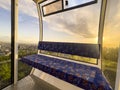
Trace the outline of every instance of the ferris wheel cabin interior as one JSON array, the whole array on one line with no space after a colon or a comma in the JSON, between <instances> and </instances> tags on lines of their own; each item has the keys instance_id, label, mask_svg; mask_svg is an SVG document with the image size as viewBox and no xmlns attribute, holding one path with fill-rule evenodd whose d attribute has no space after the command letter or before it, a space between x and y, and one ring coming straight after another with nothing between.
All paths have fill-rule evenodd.
<instances>
[{"instance_id":1,"label":"ferris wheel cabin interior","mask_svg":"<svg viewBox=\"0 0 120 90\"><path fill-rule=\"evenodd\" d=\"M19 3L20 0L11 0L11 42L11 47L10 60L5 61L0 63L0 69L3 65L3 68L7 66L1 64L10 63L10 73L9 83L5 85L0 72L0 89L5 90L120 90L120 49L119 51L120 43L120 23L119 25L120 17L120 0L33 0L32 3L34 4L37 11L37 17L35 17L38 21L38 26L39 26L38 30L39 38L37 47L36 52L33 53L34 48L31 46L28 47L27 53L31 54L26 54L20 57L19 58L20 49L25 47L21 47L18 42L18 38L19 34L18 30L19 22L22 18L19 19L19 11L18 6L23 3ZM27 30L29 26L25 26L29 35L29 30ZM2 45L0 42L0 49L2 52ZM21 72L27 73L25 74L27 75L19 74ZM33 38L34 34L29 37ZM29 7L31 9L31 13L33 7ZM28 21L32 20L29 17ZM24 52L21 51L21 56ZM29 6L29 3L25 4ZM19 78L20 75L23 77ZM21 70L18 68L22 68Z\"/></svg>"}]
</instances>

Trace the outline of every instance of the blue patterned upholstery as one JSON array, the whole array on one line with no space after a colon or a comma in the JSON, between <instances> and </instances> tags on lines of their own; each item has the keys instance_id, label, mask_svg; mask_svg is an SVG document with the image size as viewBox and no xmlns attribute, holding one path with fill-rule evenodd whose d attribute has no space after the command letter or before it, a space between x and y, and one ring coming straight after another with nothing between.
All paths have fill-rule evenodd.
<instances>
[{"instance_id":1,"label":"blue patterned upholstery","mask_svg":"<svg viewBox=\"0 0 120 90\"><path fill-rule=\"evenodd\" d=\"M22 58L21 61L27 63L27 64L32 66L47 73L70 83L86 90L112 90L110 86L104 77L104 76L99 68L89 66L85 65L72 62L63 60L56 58L46 56L35 54L33 55L27 56Z\"/></svg>"},{"instance_id":2,"label":"blue patterned upholstery","mask_svg":"<svg viewBox=\"0 0 120 90\"><path fill-rule=\"evenodd\" d=\"M100 57L100 45L98 44L89 44L77 43L73 43L59 42L50 42L40 41L38 47L39 50L42 50L55 52L62 53L66 54L75 55L86 57L99 59Z\"/></svg>"}]
</instances>

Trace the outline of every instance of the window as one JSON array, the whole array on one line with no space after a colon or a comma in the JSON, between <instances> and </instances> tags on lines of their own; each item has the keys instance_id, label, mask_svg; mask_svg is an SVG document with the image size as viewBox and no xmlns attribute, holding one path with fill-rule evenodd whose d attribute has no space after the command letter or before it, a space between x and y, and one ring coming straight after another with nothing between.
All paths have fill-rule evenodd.
<instances>
[{"instance_id":1,"label":"window","mask_svg":"<svg viewBox=\"0 0 120 90\"><path fill-rule=\"evenodd\" d=\"M77 7L91 3L96 2L95 0L63 0L64 2L64 9L73 8Z\"/></svg>"},{"instance_id":2,"label":"window","mask_svg":"<svg viewBox=\"0 0 120 90\"><path fill-rule=\"evenodd\" d=\"M118 53L120 45L120 23L119 25L120 19L120 1L118 0L112 1L114 0L109 0L107 4L106 14L105 21L103 40L103 48L102 63L102 69L107 79L110 83L113 88L113 90L115 90L115 86L116 74L117 69L118 57Z\"/></svg>"},{"instance_id":3,"label":"window","mask_svg":"<svg viewBox=\"0 0 120 90\"><path fill-rule=\"evenodd\" d=\"M28 1L24 0L23 0L19 0L19 11L20 9L18 19L19 19L18 26L19 24L18 35L19 33L18 38L19 45L18 48L18 58L21 58L25 56L33 54L37 54L37 44L39 40L39 28L38 21L39 23L37 16L37 11L36 4L31 0L30 0L28 5ZM21 62L22 61L18 61L18 79L21 79L25 77L30 74L30 72L32 68L32 67L26 64ZM29 7L31 6L32 8Z\"/></svg>"},{"instance_id":4,"label":"window","mask_svg":"<svg viewBox=\"0 0 120 90\"><path fill-rule=\"evenodd\" d=\"M66 12L64 12L57 14L52 15L47 17L43 17L43 41L60 42L64 42L81 43L87 43L96 44L98 43L98 39L99 23L100 14L101 4L101 0L98 0L100 1L96 4L91 5L86 7L74 9Z\"/></svg>"},{"instance_id":5,"label":"window","mask_svg":"<svg viewBox=\"0 0 120 90\"><path fill-rule=\"evenodd\" d=\"M43 7L44 15L46 15L57 12L58 11L62 10L62 3L61 5L62 1L63 0L58 0L60 1L56 1L44 6Z\"/></svg>"},{"instance_id":6,"label":"window","mask_svg":"<svg viewBox=\"0 0 120 90\"><path fill-rule=\"evenodd\" d=\"M61 12L72 9L85 6L93 4L97 2L97 0L54 0L53 2L49 1L47 1L44 3L40 4L40 7L42 7L43 15L44 16L46 16L60 12Z\"/></svg>"},{"instance_id":7,"label":"window","mask_svg":"<svg viewBox=\"0 0 120 90\"><path fill-rule=\"evenodd\" d=\"M5 87L9 85L10 83L11 85L11 8L10 10L11 4L11 0L6 0L8 1L0 1L1 5L0 3L0 90Z\"/></svg>"},{"instance_id":8,"label":"window","mask_svg":"<svg viewBox=\"0 0 120 90\"><path fill-rule=\"evenodd\" d=\"M43 41L56 42L61 42L82 43L97 44L98 42L98 36L99 26L99 22L101 7L101 0L99 0L98 3L87 6L86 7L78 8L70 10L56 14L44 17L43 15ZM83 57L72 55L74 56L70 55L61 53L57 53L53 52L42 51L42 53L44 53L52 55L61 57L68 58L75 60L86 62L97 64L97 60L96 59Z\"/></svg>"}]
</instances>

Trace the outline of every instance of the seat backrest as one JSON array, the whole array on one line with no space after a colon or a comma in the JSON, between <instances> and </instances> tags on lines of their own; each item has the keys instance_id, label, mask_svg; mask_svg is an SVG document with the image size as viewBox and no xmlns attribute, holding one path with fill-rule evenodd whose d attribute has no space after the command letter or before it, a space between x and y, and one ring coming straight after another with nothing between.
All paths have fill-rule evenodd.
<instances>
[{"instance_id":1,"label":"seat backrest","mask_svg":"<svg viewBox=\"0 0 120 90\"><path fill-rule=\"evenodd\" d=\"M100 57L100 45L98 44L90 44L76 43L70 43L56 42L50 42L40 41L38 47L39 50L42 50L55 52L67 54L76 55L86 57L99 59Z\"/></svg>"}]
</instances>

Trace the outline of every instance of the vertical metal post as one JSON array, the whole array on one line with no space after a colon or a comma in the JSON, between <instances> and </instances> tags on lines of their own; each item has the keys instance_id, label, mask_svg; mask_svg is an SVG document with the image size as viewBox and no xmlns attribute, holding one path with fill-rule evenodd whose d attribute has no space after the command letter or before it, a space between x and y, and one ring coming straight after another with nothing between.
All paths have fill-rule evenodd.
<instances>
[{"instance_id":1,"label":"vertical metal post","mask_svg":"<svg viewBox=\"0 0 120 90\"><path fill-rule=\"evenodd\" d=\"M43 27L42 14L40 7L38 3L38 1L36 4L38 13L39 21L39 41L42 41L43 39ZM30 71L30 75L34 73L35 69L36 68L32 68L31 73ZM38 50L38 55L40 52L40 50Z\"/></svg>"},{"instance_id":2,"label":"vertical metal post","mask_svg":"<svg viewBox=\"0 0 120 90\"><path fill-rule=\"evenodd\" d=\"M115 90L120 90L120 46L119 49L119 53L118 58L117 69L116 82L115 86Z\"/></svg>"},{"instance_id":3,"label":"vertical metal post","mask_svg":"<svg viewBox=\"0 0 120 90\"><path fill-rule=\"evenodd\" d=\"M39 37L39 41L43 41L43 25L42 14L41 9L38 3L37 2L37 7L39 19L39 26L40 30Z\"/></svg>"},{"instance_id":4,"label":"vertical metal post","mask_svg":"<svg viewBox=\"0 0 120 90\"><path fill-rule=\"evenodd\" d=\"M100 59L98 59L98 67L101 68L102 68L102 60L101 62L102 58L101 59L102 55L102 50L103 36L104 27L105 17L107 4L107 0L102 0L101 12L100 17L99 29L98 38L98 44L100 44Z\"/></svg>"},{"instance_id":5,"label":"vertical metal post","mask_svg":"<svg viewBox=\"0 0 120 90\"><path fill-rule=\"evenodd\" d=\"M17 83L18 77L18 45L17 40L18 26L18 0L11 0L11 53L12 51L11 56L11 82L15 84Z\"/></svg>"}]
</instances>

